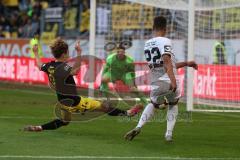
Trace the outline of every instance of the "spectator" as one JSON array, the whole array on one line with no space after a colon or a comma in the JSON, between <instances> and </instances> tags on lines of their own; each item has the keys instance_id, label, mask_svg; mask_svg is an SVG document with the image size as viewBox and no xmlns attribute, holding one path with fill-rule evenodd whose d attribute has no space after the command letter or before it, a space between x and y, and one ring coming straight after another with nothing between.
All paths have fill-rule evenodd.
<instances>
[{"instance_id":1,"label":"spectator","mask_svg":"<svg viewBox=\"0 0 240 160\"><path fill-rule=\"evenodd\" d=\"M2 33L3 29L2 31L2 26L0 26L0 38L5 38L5 35Z\"/></svg>"},{"instance_id":2,"label":"spectator","mask_svg":"<svg viewBox=\"0 0 240 160\"><path fill-rule=\"evenodd\" d=\"M19 37L25 37L24 33L22 32L24 32L24 28L28 21L29 17L28 17L26 12L22 12L19 18L19 21L18 34Z\"/></svg>"},{"instance_id":3,"label":"spectator","mask_svg":"<svg viewBox=\"0 0 240 160\"><path fill-rule=\"evenodd\" d=\"M34 2L32 6L32 17L35 13L36 14L38 18L39 17L41 16L42 6L39 0L38 0Z\"/></svg>"},{"instance_id":4,"label":"spectator","mask_svg":"<svg viewBox=\"0 0 240 160\"><path fill-rule=\"evenodd\" d=\"M19 5L19 10L22 12L27 12L30 7L31 3L30 5L30 0L20 0Z\"/></svg>"},{"instance_id":5,"label":"spectator","mask_svg":"<svg viewBox=\"0 0 240 160\"><path fill-rule=\"evenodd\" d=\"M23 27L23 30L22 37L31 37L32 27L32 23L31 19L28 19L27 24L26 23Z\"/></svg>"},{"instance_id":6,"label":"spectator","mask_svg":"<svg viewBox=\"0 0 240 160\"><path fill-rule=\"evenodd\" d=\"M6 11L7 13L6 8L3 4L1 0L0 1L0 15L6 15Z\"/></svg>"},{"instance_id":7,"label":"spectator","mask_svg":"<svg viewBox=\"0 0 240 160\"><path fill-rule=\"evenodd\" d=\"M38 45L39 55L40 58L44 57L43 56L42 48L40 44L40 32L38 29L35 33L34 31L34 36L30 41L30 48L31 48L30 52L30 56L31 58L35 58L35 56L32 49L34 45Z\"/></svg>"},{"instance_id":8,"label":"spectator","mask_svg":"<svg viewBox=\"0 0 240 160\"><path fill-rule=\"evenodd\" d=\"M213 63L216 64L227 64L226 53L226 51L224 41L224 35L221 33L219 40L216 41L214 45L213 58Z\"/></svg>"},{"instance_id":9,"label":"spectator","mask_svg":"<svg viewBox=\"0 0 240 160\"><path fill-rule=\"evenodd\" d=\"M38 15L34 13L32 19L32 26L31 30L32 28L32 33L36 33L40 28L40 25ZM33 37L33 35L30 36Z\"/></svg>"},{"instance_id":10,"label":"spectator","mask_svg":"<svg viewBox=\"0 0 240 160\"><path fill-rule=\"evenodd\" d=\"M63 0L48 0L49 6L52 7L61 7L63 3Z\"/></svg>"},{"instance_id":11,"label":"spectator","mask_svg":"<svg viewBox=\"0 0 240 160\"><path fill-rule=\"evenodd\" d=\"M17 32L18 30L19 25L20 27L20 20L19 13L20 12L16 11L12 14L11 14L9 22L10 26L10 32Z\"/></svg>"},{"instance_id":12,"label":"spectator","mask_svg":"<svg viewBox=\"0 0 240 160\"><path fill-rule=\"evenodd\" d=\"M67 11L71 6L71 1L69 0L64 0L63 3L62 8L63 6L63 12Z\"/></svg>"},{"instance_id":13,"label":"spectator","mask_svg":"<svg viewBox=\"0 0 240 160\"><path fill-rule=\"evenodd\" d=\"M3 16L5 15L0 15L0 26L1 26L3 31L9 31L9 24L8 20Z\"/></svg>"}]
</instances>

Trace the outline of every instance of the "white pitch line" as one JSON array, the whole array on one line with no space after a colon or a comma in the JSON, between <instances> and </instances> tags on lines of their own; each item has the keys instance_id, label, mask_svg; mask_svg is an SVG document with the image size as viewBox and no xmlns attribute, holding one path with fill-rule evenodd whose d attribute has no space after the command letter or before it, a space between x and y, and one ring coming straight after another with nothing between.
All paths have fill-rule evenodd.
<instances>
[{"instance_id":1,"label":"white pitch line","mask_svg":"<svg viewBox=\"0 0 240 160\"><path fill-rule=\"evenodd\" d=\"M35 159L157 159L174 160L239 160L240 158L197 158L179 157L139 157L129 157L111 156L39 156L21 155L0 155L0 158L18 158Z\"/></svg>"}]
</instances>

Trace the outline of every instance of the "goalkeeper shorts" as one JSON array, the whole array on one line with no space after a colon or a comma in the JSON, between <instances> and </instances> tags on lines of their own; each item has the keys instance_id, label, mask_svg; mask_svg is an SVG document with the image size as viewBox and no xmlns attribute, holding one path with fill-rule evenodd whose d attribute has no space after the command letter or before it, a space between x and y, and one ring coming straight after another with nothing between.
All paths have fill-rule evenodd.
<instances>
[{"instance_id":1,"label":"goalkeeper shorts","mask_svg":"<svg viewBox=\"0 0 240 160\"><path fill-rule=\"evenodd\" d=\"M133 77L131 72L120 74L122 75L117 75L111 73L111 72L107 72L103 74L103 77L106 78L110 79L110 82L114 82L113 83L117 81L118 80L124 81L122 82L126 85L132 86L133 84L134 86L134 81L135 81Z\"/></svg>"}]
</instances>

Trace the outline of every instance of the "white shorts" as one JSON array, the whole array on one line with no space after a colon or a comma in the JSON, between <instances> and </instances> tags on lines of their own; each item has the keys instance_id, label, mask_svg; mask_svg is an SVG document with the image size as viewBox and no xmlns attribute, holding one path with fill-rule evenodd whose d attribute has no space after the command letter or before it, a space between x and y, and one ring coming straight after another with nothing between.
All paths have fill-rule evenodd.
<instances>
[{"instance_id":1,"label":"white shorts","mask_svg":"<svg viewBox=\"0 0 240 160\"><path fill-rule=\"evenodd\" d=\"M180 94L179 81L177 81L177 88L175 92L170 91L170 80L158 80L160 81L153 82L151 83L151 87L150 98L153 103L158 104L162 104L167 100L168 103L172 102L173 103L177 101L181 96Z\"/></svg>"}]
</instances>

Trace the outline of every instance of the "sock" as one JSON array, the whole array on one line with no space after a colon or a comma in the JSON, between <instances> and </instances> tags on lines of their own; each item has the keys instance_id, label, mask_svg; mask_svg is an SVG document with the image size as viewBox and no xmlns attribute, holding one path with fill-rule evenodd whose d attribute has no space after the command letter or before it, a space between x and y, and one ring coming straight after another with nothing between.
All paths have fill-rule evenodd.
<instances>
[{"instance_id":1,"label":"sock","mask_svg":"<svg viewBox=\"0 0 240 160\"><path fill-rule=\"evenodd\" d=\"M100 90L102 95L103 96L107 98L109 97L109 90L108 83L104 82L102 82L100 86Z\"/></svg>"},{"instance_id":2,"label":"sock","mask_svg":"<svg viewBox=\"0 0 240 160\"><path fill-rule=\"evenodd\" d=\"M153 116L155 109L153 104L151 103L149 103L145 108L142 114L138 123L137 127L141 127L140 128Z\"/></svg>"},{"instance_id":3,"label":"sock","mask_svg":"<svg viewBox=\"0 0 240 160\"><path fill-rule=\"evenodd\" d=\"M42 125L43 126L41 126L43 130L53 130L58 128L62 126L68 125L69 123L70 122L65 122L59 119L56 119L52 121Z\"/></svg>"},{"instance_id":4,"label":"sock","mask_svg":"<svg viewBox=\"0 0 240 160\"><path fill-rule=\"evenodd\" d=\"M127 115L127 111L116 108L112 108L112 106L109 110L108 115L111 116L126 116Z\"/></svg>"},{"instance_id":5,"label":"sock","mask_svg":"<svg viewBox=\"0 0 240 160\"><path fill-rule=\"evenodd\" d=\"M178 113L178 105L169 105L167 115L166 119L167 117L167 126L166 135L171 135L172 137L172 134L176 121Z\"/></svg>"}]
</instances>

